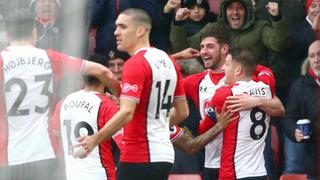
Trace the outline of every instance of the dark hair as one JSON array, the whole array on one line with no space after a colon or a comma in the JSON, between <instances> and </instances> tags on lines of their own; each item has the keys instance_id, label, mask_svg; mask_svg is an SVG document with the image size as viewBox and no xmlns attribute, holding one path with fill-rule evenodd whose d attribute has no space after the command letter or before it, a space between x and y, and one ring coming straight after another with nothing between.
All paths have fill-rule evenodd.
<instances>
[{"instance_id":1,"label":"dark hair","mask_svg":"<svg viewBox=\"0 0 320 180\"><path fill-rule=\"evenodd\" d=\"M133 22L138 24L139 25L143 25L151 32L152 24L151 18L147 12L141 9L137 8L130 8L125 10L124 11L120 13L126 15L133 17L132 18Z\"/></svg>"},{"instance_id":2,"label":"dark hair","mask_svg":"<svg viewBox=\"0 0 320 180\"><path fill-rule=\"evenodd\" d=\"M202 33L201 37L201 41L206 38L209 37L213 37L217 39L219 44L221 45L226 44L230 45L229 44L229 37L225 30L224 30L221 28L211 28L209 29L203 33Z\"/></svg>"},{"instance_id":3,"label":"dark hair","mask_svg":"<svg viewBox=\"0 0 320 180\"><path fill-rule=\"evenodd\" d=\"M244 71L248 76L252 76L256 68L256 55L250 49L242 48L231 48L231 49L229 52L229 53L232 57L232 60L235 61L243 66L244 70Z\"/></svg>"},{"instance_id":4,"label":"dark hair","mask_svg":"<svg viewBox=\"0 0 320 180\"><path fill-rule=\"evenodd\" d=\"M182 0L181 2L181 6L184 7L186 7L190 9L192 6L196 5L204 8L207 14L209 12L210 8L208 3L207 0Z\"/></svg>"},{"instance_id":5,"label":"dark hair","mask_svg":"<svg viewBox=\"0 0 320 180\"><path fill-rule=\"evenodd\" d=\"M97 77L90 75L82 74L83 82L84 80L85 85L97 85L101 84L101 82ZM104 65L101 61L101 59L92 57L91 56L89 61Z\"/></svg>"},{"instance_id":6,"label":"dark hair","mask_svg":"<svg viewBox=\"0 0 320 180\"><path fill-rule=\"evenodd\" d=\"M26 9L16 9L9 13L8 14L5 18L5 27L6 31L9 35L9 36L15 40L25 40L31 37L33 28L35 28L34 16L32 12L30 10Z\"/></svg>"},{"instance_id":7,"label":"dark hair","mask_svg":"<svg viewBox=\"0 0 320 180\"><path fill-rule=\"evenodd\" d=\"M83 76L83 80L86 85L97 85L101 84L100 80L94 76L88 75L84 75L83 73L82 78Z\"/></svg>"}]
</instances>

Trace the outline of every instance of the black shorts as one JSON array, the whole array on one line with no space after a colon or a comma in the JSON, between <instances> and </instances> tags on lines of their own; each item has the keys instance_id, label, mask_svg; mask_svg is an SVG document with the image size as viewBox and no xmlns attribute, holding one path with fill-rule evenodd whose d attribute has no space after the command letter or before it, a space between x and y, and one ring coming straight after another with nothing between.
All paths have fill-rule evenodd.
<instances>
[{"instance_id":1,"label":"black shorts","mask_svg":"<svg viewBox=\"0 0 320 180\"><path fill-rule=\"evenodd\" d=\"M172 164L167 162L144 163L130 163L120 162L117 171L117 180L167 180L170 172L171 170Z\"/></svg>"},{"instance_id":2,"label":"black shorts","mask_svg":"<svg viewBox=\"0 0 320 180\"><path fill-rule=\"evenodd\" d=\"M0 179L3 180L64 180L65 178L65 172L64 167L61 163L61 162L56 159L51 159L47 160L42 160L18 165L2 167L0 169Z\"/></svg>"},{"instance_id":3,"label":"black shorts","mask_svg":"<svg viewBox=\"0 0 320 180\"><path fill-rule=\"evenodd\" d=\"M219 168L204 168L203 171L203 180L218 180L219 174Z\"/></svg>"}]
</instances>

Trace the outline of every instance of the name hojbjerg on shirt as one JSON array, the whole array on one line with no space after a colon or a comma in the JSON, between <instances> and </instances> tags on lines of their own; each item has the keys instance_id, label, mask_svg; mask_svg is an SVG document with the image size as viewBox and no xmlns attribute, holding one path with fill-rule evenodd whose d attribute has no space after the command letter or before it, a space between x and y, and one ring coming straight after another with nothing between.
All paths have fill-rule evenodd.
<instances>
[{"instance_id":1,"label":"name hojbjerg on shirt","mask_svg":"<svg viewBox=\"0 0 320 180\"><path fill-rule=\"evenodd\" d=\"M38 66L42 67L47 70L48 69L52 68L51 67L50 61L44 59L40 57L26 57L28 58L23 57L19 57L12 60L10 60L3 65L3 69L5 73L7 73L13 70L18 67L26 65Z\"/></svg>"}]
</instances>

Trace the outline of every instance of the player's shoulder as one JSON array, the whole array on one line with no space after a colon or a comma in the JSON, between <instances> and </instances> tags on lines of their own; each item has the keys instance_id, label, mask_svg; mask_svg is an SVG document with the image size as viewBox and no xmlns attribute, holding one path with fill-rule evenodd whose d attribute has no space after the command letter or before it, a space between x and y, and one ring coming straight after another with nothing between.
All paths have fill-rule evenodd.
<instances>
[{"instance_id":1,"label":"player's shoulder","mask_svg":"<svg viewBox=\"0 0 320 180\"><path fill-rule=\"evenodd\" d=\"M255 71L254 75L258 77L261 76L266 75L272 77L273 75L273 71L269 68L261 65L257 65Z\"/></svg>"},{"instance_id":2,"label":"player's shoulder","mask_svg":"<svg viewBox=\"0 0 320 180\"><path fill-rule=\"evenodd\" d=\"M220 92L226 91L226 92L231 90L231 89L239 86L239 84L235 83L234 84L228 85L224 85L218 88L216 91L222 91Z\"/></svg>"},{"instance_id":3,"label":"player's shoulder","mask_svg":"<svg viewBox=\"0 0 320 180\"><path fill-rule=\"evenodd\" d=\"M207 73L207 71L205 71L198 73L189 75L184 78L184 81L189 82L199 81L204 78L204 77Z\"/></svg>"},{"instance_id":4,"label":"player's shoulder","mask_svg":"<svg viewBox=\"0 0 320 180\"><path fill-rule=\"evenodd\" d=\"M231 84L233 85L228 85L222 86L217 89L215 93L216 98L218 97L222 99L223 99L228 96L232 95L232 89L237 86L239 85L237 84Z\"/></svg>"}]
</instances>

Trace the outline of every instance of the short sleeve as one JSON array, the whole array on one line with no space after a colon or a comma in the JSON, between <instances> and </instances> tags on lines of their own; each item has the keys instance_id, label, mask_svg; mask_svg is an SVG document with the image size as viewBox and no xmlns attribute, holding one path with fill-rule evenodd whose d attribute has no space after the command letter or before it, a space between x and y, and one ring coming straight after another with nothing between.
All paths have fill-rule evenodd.
<instances>
[{"instance_id":1,"label":"short sleeve","mask_svg":"<svg viewBox=\"0 0 320 180\"><path fill-rule=\"evenodd\" d=\"M123 67L122 72L122 85L120 97L123 98L127 97L135 100L139 102L147 74L143 68L141 64L137 63L137 61L131 58L131 59L126 62Z\"/></svg>"}]
</instances>

